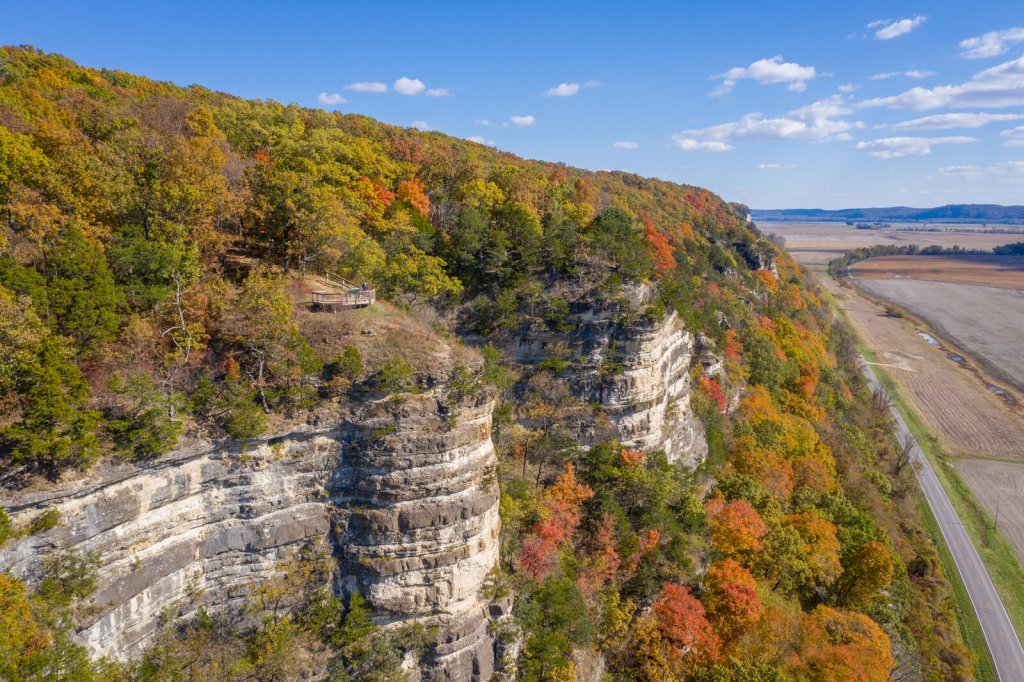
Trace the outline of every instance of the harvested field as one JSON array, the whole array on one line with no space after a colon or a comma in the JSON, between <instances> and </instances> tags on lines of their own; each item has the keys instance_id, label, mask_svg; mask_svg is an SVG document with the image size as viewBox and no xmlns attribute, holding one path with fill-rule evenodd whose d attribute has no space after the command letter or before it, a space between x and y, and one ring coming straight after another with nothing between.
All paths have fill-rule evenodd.
<instances>
[{"instance_id":1,"label":"harvested field","mask_svg":"<svg viewBox=\"0 0 1024 682\"><path fill-rule=\"evenodd\" d=\"M1015 548L1019 561L1024 565L1024 464L987 460L964 459L956 462L955 467L960 477L973 492L975 497L985 511L994 519L998 516L998 529Z\"/></svg>"},{"instance_id":2,"label":"harvested field","mask_svg":"<svg viewBox=\"0 0 1024 682\"><path fill-rule=\"evenodd\" d=\"M1003 234L982 232L969 226L957 226L958 232L930 232L902 229L896 227L878 230L860 230L842 223L809 223L787 222L778 223L762 222L757 225L764 232L779 235L785 239L787 250L802 264L812 268L825 265L831 260L852 249L879 244L889 244L900 245L915 244L922 246L936 245L947 247L958 245L964 248L989 249L1002 244L1024 241L1024 234Z\"/></svg>"},{"instance_id":3,"label":"harvested field","mask_svg":"<svg viewBox=\"0 0 1024 682\"><path fill-rule=\"evenodd\" d=\"M904 278L1024 290L1024 256L890 256L871 259L854 264L852 273L859 279L900 279Z\"/></svg>"},{"instance_id":4,"label":"harvested field","mask_svg":"<svg viewBox=\"0 0 1024 682\"><path fill-rule=\"evenodd\" d=\"M949 452L958 456L1009 459L1024 459L1024 420L1019 416L1020 402L1015 410L986 387L971 370L948 360L945 349L932 345L918 334L922 330L911 319L888 317L881 306L868 300L853 289L841 287L829 278L823 278L823 283L833 294L865 345L875 352L879 366L893 376L905 397L914 404L930 432L936 434Z\"/></svg>"},{"instance_id":5,"label":"harvested field","mask_svg":"<svg viewBox=\"0 0 1024 682\"><path fill-rule=\"evenodd\" d=\"M856 285L874 296L896 304L924 320L936 333L981 362L997 381L1009 382L1020 391L1024 391L1024 344L1021 337L1024 325L1024 290L905 278L863 278L857 269L854 273Z\"/></svg>"}]
</instances>

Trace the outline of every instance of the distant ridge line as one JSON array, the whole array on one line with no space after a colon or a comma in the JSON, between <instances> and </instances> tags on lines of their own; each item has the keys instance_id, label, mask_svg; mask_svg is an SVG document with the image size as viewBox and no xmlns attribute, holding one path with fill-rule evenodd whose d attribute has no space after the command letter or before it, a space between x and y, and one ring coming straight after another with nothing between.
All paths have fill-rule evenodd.
<instances>
[{"instance_id":1,"label":"distant ridge line","mask_svg":"<svg viewBox=\"0 0 1024 682\"><path fill-rule=\"evenodd\" d=\"M833 210L819 209L751 209L751 216L754 221L762 220L767 221L863 221L876 222L881 221L960 222L979 222L1024 223L1024 206L1006 206L994 204L950 204L932 208L916 208L903 206L872 208L853 208Z\"/></svg>"}]
</instances>

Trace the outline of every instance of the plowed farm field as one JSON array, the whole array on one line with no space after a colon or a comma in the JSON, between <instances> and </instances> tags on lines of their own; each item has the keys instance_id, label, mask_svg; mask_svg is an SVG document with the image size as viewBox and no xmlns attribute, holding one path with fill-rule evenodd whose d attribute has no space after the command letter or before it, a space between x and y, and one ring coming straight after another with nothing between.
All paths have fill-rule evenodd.
<instances>
[{"instance_id":1,"label":"plowed farm field","mask_svg":"<svg viewBox=\"0 0 1024 682\"><path fill-rule=\"evenodd\" d=\"M872 299L849 287L841 287L829 279L827 284L864 344L874 352L876 364L895 379L903 394L919 411L921 420L932 434L937 435L949 453L964 457L987 457L1024 460L1024 420L1020 415L1020 399L1011 387L1005 387L1011 402L990 389L966 354L945 344L933 329L909 317L900 318L887 315L883 303ZM948 357L949 352L960 355L965 361L959 364Z\"/></svg>"},{"instance_id":2,"label":"plowed farm field","mask_svg":"<svg viewBox=\"0 0 1024 682\"><path fill-rule=\"evenodd\" d=\"M962 363L978 362L999 382L1009 382L1019 391L1024 391L1024 259L916 256L872 259L857 264L851 269L856 286L873 296L896 304L920 318L940 337L962 351Z\"/></svg>"}]
</instances>

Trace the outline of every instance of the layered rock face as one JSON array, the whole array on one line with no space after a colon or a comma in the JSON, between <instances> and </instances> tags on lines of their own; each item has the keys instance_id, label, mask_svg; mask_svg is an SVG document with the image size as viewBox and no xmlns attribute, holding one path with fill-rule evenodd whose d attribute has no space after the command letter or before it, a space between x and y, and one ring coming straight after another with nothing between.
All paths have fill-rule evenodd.
<instances>
[{"instance_id":1,"label":"layered rock face","mask_svg":"<svg viewBox=\"0 0 1024 682\"><path fill-rule=\"evenodd\" d=\"M211 611L239 611L252 585L274 573L279 562L301 547L319 545L336 555L341 590L360 589L385 623L429 616L441 625L436 657L421 671L424 679L472 680L488 677L494 665L494 644L487 632L487 606L478 593L486 574L496 564L499 528L494 452L490 437L491 397L470 397L460 402L456 417L435 391L376 402L326 428L307 427L269 439L241 444L197 444L142 467L116 467L56 493L9 495L0 501L20 521L49 506L61 510L59 526L0 550L0 565L29 580L43 555L60 548L97 553L100 563L96 608L77 636L93 654L125 658L138 655L155 632L163 612L171 607L187 617L202 606Z\"/></svg>"},{"instance_id":2,"label":"layered rock face","mask_svg":"<svg viewBox=\"0 0 1024 682\"><path fill-rule=\"evenodd\" d=\"M566 344L576 369L566 378L576 399L600 406L613 428L614 434L625 447L643 451L664 450L670 461L695 466L706 456L707 450L703 429L690 406L692 383L689 371L695 362L695 339L674 310L655 320L624 312L622 304L572 304L568 321L574 329L566 332L535 331L515 339L513 353L521 361L529 362L549 355L559 342ZM581 445L590 445L599 437L593 420L583 420L577 426ZM651 291L639 287L633 294L633 307L639 307L649 298Z\"/></svg>"},{"instance_id":3,"label":"layered rock face","mask_svg":"<svg viewBox=\"0 0 1024 682\"><path fill-rule=\"evenodd\" d=\"M332 473L328 485L340 514L335 543L340 549L341 574L358 587L377 611L397 620L415 616L432 617L441 627L442 636L434 658L422 672L426 679L489 679L494 667L494 644L487 632L487 605L480 599L480 589L489 571L498 563L498 489L494 448L490 439L492 399L482 397L466 400L456 407L449 407L432 394L407 396L401 401L377 403L361 413L349 456Z\"/></svg>"}]
</instances>

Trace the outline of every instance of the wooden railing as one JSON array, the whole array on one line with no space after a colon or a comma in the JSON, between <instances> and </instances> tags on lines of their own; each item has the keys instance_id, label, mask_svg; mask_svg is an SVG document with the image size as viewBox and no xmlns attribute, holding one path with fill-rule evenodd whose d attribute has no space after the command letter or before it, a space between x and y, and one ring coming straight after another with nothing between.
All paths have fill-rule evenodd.
<instances>
[{"instance_id":1,"label":"wooden railing","mask_svg":"<svg viewBox=\"0 0 1024 682\"><path fill-rule=\"evenodd\" d=\"M361 288L357 284L343 277L328 272L323 275L324 278L333 283L338 283L341 287L350 289Z\"/></svg>"},{"instance_id":2,"label":"wooden railing","mask_svg":"<svg viewBox=\"0 0 1024 682\"><path fill-rule=\"evenodd\" d=\"M311 292L313 306L318 308L361 307L372 305L376 300L376 292L372 289L363 289L359 287L353 287L343 292Z\"/></svg>"}]
</instances>

